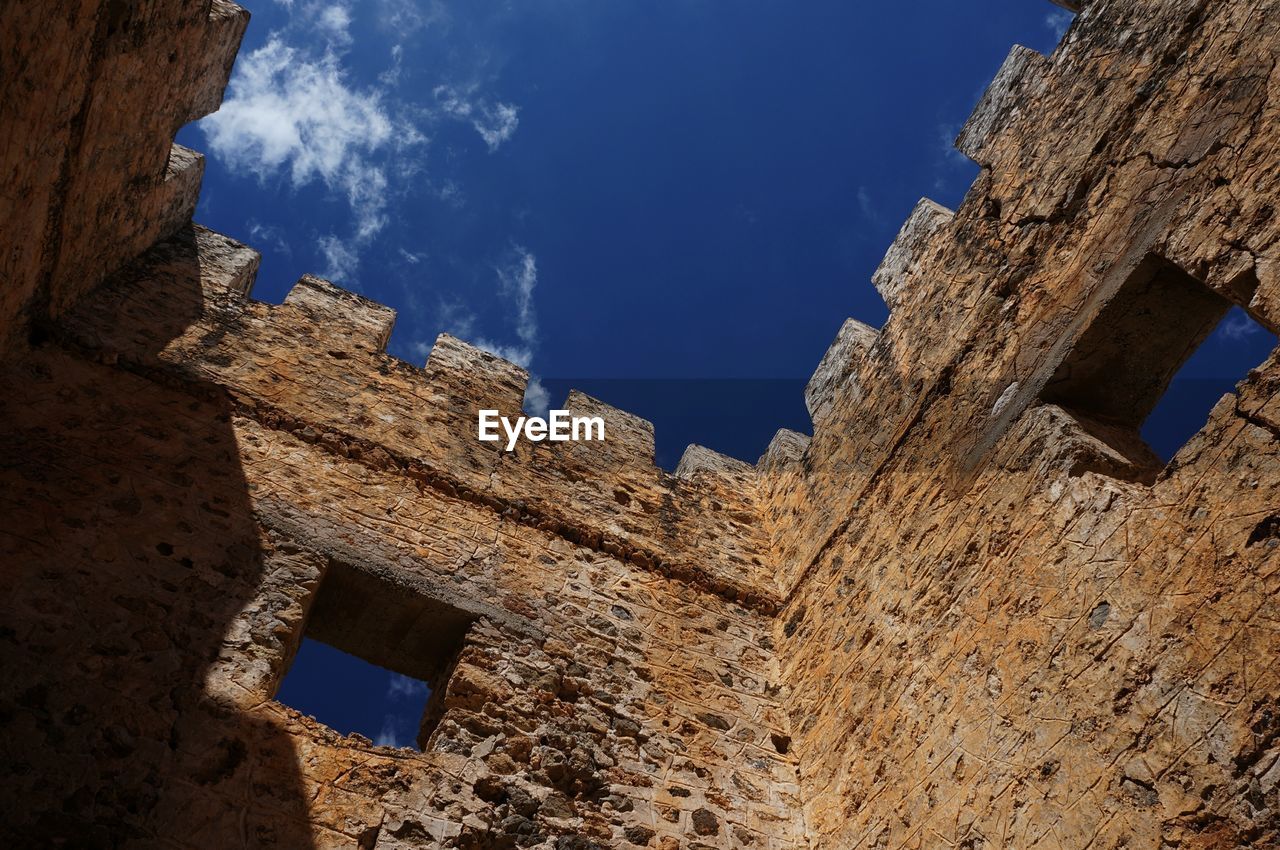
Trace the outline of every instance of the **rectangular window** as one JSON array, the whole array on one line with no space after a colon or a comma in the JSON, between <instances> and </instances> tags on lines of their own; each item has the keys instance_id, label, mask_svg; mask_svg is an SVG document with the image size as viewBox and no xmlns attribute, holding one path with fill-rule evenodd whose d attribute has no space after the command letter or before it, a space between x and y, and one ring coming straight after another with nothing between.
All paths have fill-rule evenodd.
<instances>
[{"instance_id":1,"label":"rectangular window","mask_svg":"<svg viewBox=\"0 0 1280 850\"><path fill-rule=\"evenodd\" d=\"M1060 407L1091 437L1101 441L1125 459L1125 465L1109 465L1106 473L1146 481L1152 480L1175 451L1206 422L1208 410L1266 355L1254 357L1259 350L1273 347L1276 339L1241 309L1232 310L1232 299L1247 305L1257 284L1255 279L1233 287L1231 301L1173 264L1154 254L1146 257L1075 342L1041 392L1040 401ZM1192 365L1206 380L1194 387L1179 380L1176 393L1165 399L1172 382L1212 333L1214 344L1203 348ZM1223 346L1223 340L1239 341L1247 337L1249 345ZM1248 365L1241 365L1241 355L1250 359Z\"/></svg>"},{"instance_id":2,"label":"rectangular window","mask_svg":"<svg viewBox=\"0 0 1280 850\"><path fill-rule=\"evenodd\" d=\"M307 618L299 648L277 692L277 699L343 734L360 733L378 745L426 747L443 711L444 690L472 618L410 587L353 567L333 562L327 570Z\"/></svg>"}]
</instances>

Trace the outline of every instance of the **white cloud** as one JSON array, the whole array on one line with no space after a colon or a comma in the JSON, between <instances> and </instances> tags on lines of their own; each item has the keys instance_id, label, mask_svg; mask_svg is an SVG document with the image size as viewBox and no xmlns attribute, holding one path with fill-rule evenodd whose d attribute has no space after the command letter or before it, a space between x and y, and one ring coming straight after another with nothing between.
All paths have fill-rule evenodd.
<instances>
[{"instance_id":1,"label":"white cloud","mask_svg":"<svg viewBox=\"0 0 1280 850\"><path fill-rule=\"evenodd\" d=\"M938 124L938 139L944 157L950 164L965 165L971 164L969 158L956 147L956 140L964 126L964 122L956 123L945 123ZM982 92L977 97L981 98Z\"/></svg>"},{"instance_id":2,"label":"white cloud","mask_svg":"<svg viewBox=\"0 0 1280 850\"><path fill-rule=\"evenodd\" d=\"M394 124L382 108L377 91L358 92L348 87L333 55L311 61L273 35L267 44L244 57L229 87L228 96L220 109L201 123L213 152L232 165L265 177L287 167L294 185L301 186L319 177L329 183L340 183L353 164L359 165L365 156L389 143Z\"/></svg>"},{"instance_id":3,"label":"white cloud","mask_svg":"<svg viewBox=\"0 0 1280 850\"><path fill-rule=\"evenodd\" d=\"M345 242L331 234L319 238L317 246L325 260L325 267L320 273L322 277L334 281L350 284L354 282L359 264L359 255L355 246Z\"/></svg>"},{"instance_id":4,"label":"white cloud","mask_svg":"<svg viewBox=\"0 0 1280 850\"><path fill-rule=\"evenodd\" d=\"M197 214L203 219L207 219L211 215L213 204L213 192L206 186L201 188L200 197L197 206Z\"/></svg>"},{"instance_id":5,"label":"white cloud","mask_svg":"<svg viewBox=\"0 0 1280 850\"><path fill-rule=\"evenodd\" d=\"M446 180L434 189L434 193L438 199L446 203L455 208L462 208L466 203L464 194L460 186L454 180Z\"/></svg>"},{"instance_id":6,"label":"white cloud","mask_svg":"<svg viewBox=\"0 0 1280 850\"><path fill-rule=\"evenodd\" d=\"M527 369L533 357L533 350L526 346L499 343L483 337L476 339L473 343L476 347L489 352L510 362Z\"/></svg>"},{"instance_id":7,"label":"white cloud","mask_svg":"<svg viewBox=\"0 0 1280 850\"><path fill-rule=\"evenodd\" d=\"M349 45L352 41L350 30L352 20L349 8L339 4L334 4L325 7L319 11L316 19L318 27L334 44L344 46Z\"/></svg>"},{"instance_id":8,"label":"white cloud","mask_svg":"<svg viewBox=\"0 0 1280 850\"><path fill-rule=\"evenodd\" d=\"M964 121L952 123L943 121L937 125L937 134L938 154L934 184L934 190L945 194L954 190L957 178L973 167L972 161L956 147L955 141L964 125ZM982 97L981 90L975 97L975 104Z\"/></svg>"},{"instance_id":9,"label":"white cloud","mask_svg":"<svg viewBox=\"0 0 1280 850\"><path fill-rule=\"evenodd\" d=\"M535 352L530 345L506 345L484 338L474 340L475 346L528 370ZM522 406L526 413L537 415L545 415L549 408L549 393L536 374L531 374L526 389Z\"/></svg>"},{"instance_id":10,"label":"white cloud","mask_svg":"<svg viewBox=\"0 0 1280 850\"><path fill-rule=\"evenodd\" d=\"M533 305L532 295L537 283L537 269L535 256L519 245L514 248L515 258L510 262L495 268L499 283L499 292L512 309L512 322L518 343L512 344L500 343L483 338L476 341L475 345L527 369L534 356L538 333L536 315Z\"/></svg>"},{"instance_id":11,"label":"white cloud","mask_svg":"<svg viewBox=\"0 0 1280 850\"><path fill-rule=\"evenodd\" d=\"M441 330L461 339L468 339L473 335L476 317L462 302L456 300L441 300L438 305L439 323Z\"/></svg>"},{"instance_id":12,"label":"white cloud","mask_svg":"<svg viewBox=\"0 0 1280 850\"><path fill-rule=\"evenodd\" d=\"M1260 330L1259 325L1252 320L1249 316L1241 311L1233 310L1221 324L1218 330L1219 335L1224 339L1233 342L1239 342L1252 336Z\"/></svg>"},{"instance_id":13,"label":"white cloud","mask_svg":"<svg viewBox=\"0 0 1280 850\"><path fill-rule=\"evenodd\" d=\"M472 124L492 152L513 135L518 125L517 109L514 105L499 103L495 106L491 107L486 106L481 108L483 119L473 118Z\"/></svg>"},{"instance_id":14,"label":"white cloud","mask_svg":"<svg viewBox=\"0 0 1280 850\"><path fill-rule=\"evenodd\" d=\"M1052 31L1057 39L1061 39L1074 20L1074 14L1064 9L1050 12L1046 17L1044 22L1046 27Z\"/></svg>"},{"instance_id":15,"label":"white cloud","mask_svg":"<svg viewBox=\"0 0 1280 850\"><path fill-rule=\"evenodd\" d=\"M234 173L299 189L319 186L350 213L300 238L295 222L272 219L246 222L249 234L258 244L283 252L301 247L299 259L328 278L355 288L364 252L384 233L402 198L412 195L459 209L467 197L447 167L428 169L425 153L430 141L420 129L457 121L474 129L491 153L511 139L519 124L518 106L493 98L476 67L452 68L448 77L473 81L461 86L421 86L416 78L413 35L427 28L453 25L443 0L274 0L290 11L288 22L268 36L266 44L240 57L221 110L200 122L209 154ZM514 334L506 346L490 346L504 356L527 366L534 356L538 329L530 295L537 276L532 256L520 248L512 265L497 270L501 293L514 320ZM370 85L349 60L354 36L372 39L371 54L386 57L384 69ZM424 252L387 244L382 254L407 278L420 276L431 258ZM442 329L471 340L476 322L473 312L454 302L441 310ZM415 281L404 285L407 310L422 316ZM412 342L411 349L425 352L431 346ZM465 55L460 64L475 65Z\"/></svg>"},{"instance_id":16,"label":"white cloud","mask_svg":"<svg viewBox=\"0 0 1280 850\"><path fill-rule=\"evenodd\" d=\"M234 170L249 172L262 179L285 172L295 188L320 180L332 191L344 195L354 215L354 249L377 234L386 224L387 179L384 167L376 159L389 149L420 143L425 139L410 127L398 127L386 111L378 90L358 91L347 84L337 59L331 52L318 59L310 58L273 35L267 44L242 58L222 108L201 123L212 153ZM332 244L325 252L332 265Z\"/></svg>"},{"instance_id":17,"label":"white cloud","mask_svg":"<svg viewBox=\"0 0 1280 850\"><path fill-rule=\"evenodd\" d=\"M550 408L549 393L537 376L532 376L528 384L523 402L523 409L528 413L540 416L545 416Z\"/></svg>"},{"instance_id":18,"label":"white cloud","mask_svg":"<svg viewBox=\"0 0 1280 850\"><path fill-rule=\"evenodd\" d=\"M381 730L375 738L373 743L377 746L381 746L396 747L403 746L399 737L396 719L393 715L386 715Z\"/></svg>"},{"instance_id":19,"label":"white cloud","mask_svg":"<svg viewBox=\"0 0 1280 850\"><path fill-rule=\"evenodd\" d=\"M495 268L499 283L499 292L512 309L512 321L518 342L514 344L499 343L483 338L476 341L475 345L522 367L528 369L536 352L538 337L538 326L533 301L533 294L538 278L536 259L533 254L523 247L515 244L511 261ZM524 408L527 412L544 414L548 407L548 393L537 376L532 375L526 390Z\"/></svg>"},{"instance_id":20,"label":"white cloud","mask_svg":"<svg viewBox=\"0 0 1280 850\"><path fill-rule=\"evenodd\" d=\"M437 316L435 324L440 331L466 341L472 341L477 316L460 301L455 299L446 300L442 299L437 302ZM434 340L417 339L408 346L417 358L423 361L427 359L434 345ZM411 308L420 313L418 302L410 295ZM472 343L494 353L492 347L477 343Z\"/></svg>"},{"instance_id":21,"label":"white cloud","mask_svg":"<svg viewBox=\"0 0 1280 850\"><path fill-rule=\"evenodd\" d=\"M391 672L387 694L388 699L401 699L425 697L429 693L429 689L426 683L410 677Z\"/></svg>"},{"instance_id":22,"label":"white cloud","mask_svg":"<svg viewBox=\"0 0 1280 850\"><path fill-rule=\"evenodd\" d=\"M515 248L516 257L514 262L497 268L501 291L511 302L515 309L515 322L517 335L523 344L531 346L537 341L537 323L532 298L538 275L535 256L518 244Z\"/></svg>"},{"instance_id":23,"label":"white cloud","mask_svg":"<svg viewBox=\"0 0 1280 850\"><path fill-rule=\"evenodd\" d=\"M356 217L356 235L361 242L366 241L378 233L385 225L387 220L385 215L387 186L387 178L381 167L369 167L352 168L342 179L342 186L346 190L348 201Z\"/></svg>"},{"instance_id":24,"label":"white cloud","mask_svg":"<svg viewBox=\"0 0 1280 850\"><path fill-rule=\"evenodd\" d=\"M864 220L872 224L879 224L883 221L879 211L875 206L874 202L868 190L865 186L859 186L856 193L856 200L858 204L859 211Z\"/></svg>"},{"instance_id":25,"label":"white cloud","mask_svg":"<svg viewBox=\"0 0 1280 850\"><path fill-rule=\"evenodd\" d=\"M436 25L444 25L449 22L450 16L442 0L429 0L422 2L415 0L378 0L378 20L383 27L394 32L401 40L421 29Z\"/></svg>"},{"instance_id":26,"label":"white cloud","mask_svg":"<svg viewBox=\"0 0 1280 850\"><path fill-rule=\"evenodd\" d=\"M254 219L248 219L247 226L249 235L254 244L269 247L283 254L290 255L291 249L282 232L278 227L261 223Z\"/></svg>"},{"instance_id":27,"label":"white cloud","mask_svg":"<svg viewBox=\"0 0 1280 850\"><path fill-rule=\"evenodd\" d=\"M397 86L401 78L403 55L403 45L397 44L392 47L390 52L391 62L391 66L379 75L379 81L383 86L392 87Z\"/></svg>"},{"instance_id":28,"label":"white cloud","mask_svg":"<svg viewBox=\"0 0 1280 850\"><path fill-rule=\"evenodd\" d=\"M442 85L436 87L433 92L444 114L456 119L469 122L485 142L490 152L494 152L514 135L519 123L518 109L515 105L503 103L491 103L485 99L474 99L474 86L462 91L449 86Z\"/></svg>"}]
</instances>

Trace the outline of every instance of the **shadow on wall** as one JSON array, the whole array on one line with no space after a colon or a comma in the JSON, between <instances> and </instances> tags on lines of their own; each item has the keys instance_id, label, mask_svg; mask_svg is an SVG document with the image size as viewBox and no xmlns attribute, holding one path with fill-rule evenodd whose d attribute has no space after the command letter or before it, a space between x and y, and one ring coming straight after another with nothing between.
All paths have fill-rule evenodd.
<instances>
[{"instance_id":1,"label":"shadow on wall","mask_svg":"<svg viewBox=\"0 0 1280 850\"><path fill-rule=\"evenodd\" d=\"M97 363L53 335L0 368L0 669L0 764L0 834L6 847L313 847L298 759L288 733L273 723L208 697L203 683L235 617L258 593L266 558L243 475L227 398L214 387L169 388L132 372ZM158 347L189 325L202 309L199 268L194 252L149 287L171 320ZM100 289L80 309L97 309Z\"/></svg>"}]
</instances>

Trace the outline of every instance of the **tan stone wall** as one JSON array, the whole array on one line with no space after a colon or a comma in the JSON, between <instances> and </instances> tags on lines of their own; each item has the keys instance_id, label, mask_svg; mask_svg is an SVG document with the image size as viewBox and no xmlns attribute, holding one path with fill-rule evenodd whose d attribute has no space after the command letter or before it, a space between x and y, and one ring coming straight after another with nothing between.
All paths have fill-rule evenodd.
<instances>
[{"instance_id":1,"label":"tan stone wall","mask_svg":"<svg viewBox=\"0 0 1280 850\"><path fill-rule=\"evenodd\" d=\"M652 424L577 393L565 402L571 411L603 415L608 437L604 443L519 444L513 453L476 439L478 409L495 408L512 417L518 413L528 376L522 368L443 335L422 369L383 354L395 312L315 278L302 278L280 306L243 299L257 266L255 253L198 227L162 244L117 278L99 298L64 317L61 327L68 339L144 370L158 370L222 385L260 416L323 441L348 439L369 463L402 470L448 495L458 495L638 565L705 587L766 611L776 606L764 536L756 526L756 491L749 467L720 469L709 454L672 476L655 466ZM170 291L158 295L162 276Z\"/></svg>"},{"instance_id":2,"label":"tan stone wall","mask_svg":"<svg viewBox=\"0 0 1280 850\"><path fill-rule=\"evenodd\" d=\"M0 126L5 127L0 148L0 221L4 222L5 251L0 256L0 352L11 346L29 324L56 315L117 268L191 220L203 172L203 157L171 142L181 126L217 109L249 14L228 0L43 0L7 4L0 54Z\"/></svg>"},{"instance_id":3,"label":"tan stone wall","mask_svg":"<svg viewBox=\"0 0 1280 850\"><path fill-rule=\"evenodd\" d=\"M1213 313L1235 302L1274 330L1280 315L1275 187L1280 166L1280 6L1264 2L1091 2L1053 57L1016 47L958 141L984 169L956 213L922 201L873 280L893 312L884 329L847 323L808 387L814 438L782 431L756 468L692 447L674 476L655 468L650 423L575 394L565 406L607 418L606 444L522 446L512 455L474 439L477 408L518 409L528 375L513 365L443 336L422 368L385 355L394 312L314 278L301 279L281 306L247 299L259 261L253 250L188 223L199 177L199 157L168 145L179 124L216 105L244 16L228 4L156 2L67 8L58 40L30 40L48 11L19 10L5 34L0 111L11 127L3 202L21 213L7 232L0 330L9 351L0 376L0 761L1 837L14 846L703 848L1001 847L1208 848L1278 844L1280 692L1275 607L1280 526L1280 359L1274 356L1216 408L1204 430L1162 471L1134 439L1136 421ZM437 686L421 752L341 736L271 699L304 633L328 640ZM53 76L68 81L54 104L22 94Z\"/></svg>"},{"instance_id":4,"label":"tan stone wall","mask_svg":"<svg viewBox=\"0 0 1280 850\"><path fill-rule=\"evenodd\" d=\"M743 494L706 469L667 476L642 457L626 441L548 458L509 457L471 436L478 394L502 390L498 406L519 400L523 378L510 366L448 339L423 371L379 353L387 311L308 279L278 308L242 298L258 259L253 252L205 231L188 231L151 252L66 316L52 340L14 364L5 381L5 420L14 423L4 489L13 495L4 525L17 590L5 600L5 619L45 636L38 642L15 635L5 654L16 672L3 688L14 732L6 757L31 769L7 793L39 799L41 785L55 779L77 795L72 817L41 821L34 812L9 826L25 839L84 838L95 827L186 846L383 847L802 846L801 806L771 643L771 617L734 602L733 582L741 539L719 546L725 525L743 521ZM443 715L424 751L392 750L338 735L270 700L304 631L314 598L337 571L387 585L381 603L420 597L469 625L456 665L440 677ZM107 648L121 694L80 705L78 691L42 688L47 670L70 668L100 628L119 633ZM134 747L117 760L151 770L154 784L144 802L105 812L93 803L115 776L98 735L118 725ZM74 536L22 533L60 519L67 487L102 505ZM91 760L50 770L49 759L74 737ZM535 495L570 486L579 494L550 517ZM91 610L83 620L61 605L47 609L40 593L51 589ZM377 660L403 669L426 663L392 648ZM224 485L217 498L189 491L195 481L210 476ZM138 659L163 654L170 677L154 676ZM130 513L122 520L109 508L123 498ZM534 498L513 500L515 486L528 487ZM164 705L153 714L135 709L135 702ZM361 600L350 599L352 622L361 617ZM471 451L448 455L449 441ZM593 499L617 507L592 511Z\"/></svg>"},{"instance_id":5,"label":"tan stone wall","mask_svg":"<svg viewBox=\"0 0 1280 850\"><path fill-rule=\"evenodd\" d=\"M1126 352L1096 384L1114 381L1140 405L1139 377L1159 384L1163 349L1187 334L1174 283L1144 313L1122 308L1126 325L1089 334L1111 303L1128 305L1136 274L1159 256L1274 329L1278 251L1273 191L1280 155L1276 126L1280 8L1268 3L1092 3L1051 58L1017 47L961 137L960 147L985 167L956 214L922 203L875 278L894 312L878 336L846 350L831 412L819 423L803 463L775 485L771 515L795 519L782 529L780 559L799 580L779 618L779 644L812 839L820 847L1233 847L1277 841L1276 659L1274 514L1280 503L1273 393L1280 366L1274 357L1216 408L1204 431L1160 474L1122 432L1043 403L1058 366L1097 337L1129 340Z\"/></svg>"}]
</instances>

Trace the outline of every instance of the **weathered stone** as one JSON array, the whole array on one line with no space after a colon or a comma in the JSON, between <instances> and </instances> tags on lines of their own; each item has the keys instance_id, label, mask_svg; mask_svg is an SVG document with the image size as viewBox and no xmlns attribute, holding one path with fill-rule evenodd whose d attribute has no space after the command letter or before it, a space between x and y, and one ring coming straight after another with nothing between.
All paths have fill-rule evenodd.
<instances>
[{"instance_id":1,"label":"weathered stone","mask_svg":"<svg viewBox=\"0 0 1280 850\"><path fill-rule=\"evenodd\" d=\"M921 263L926 260L931 247L941 247L945 242L941 230L955 217L952 211L924 197L919 201L900 230L872 277L873 284L890 310L897 309L907 298L908 294L905 289Z\"/></svg>"},{"instance_id":2,"label":"weathered stone","mask_svg":"<svg viewBox=\"0 0 1280 850\"><path fill-rule=\"evenodd\" d=\"M856 378L877 338L877 330L853 319L847 319L807 385L805 392L805 404L816 427L821 426L842 396L846 395L855 402L861 399L861 388Z\"/></svg>"},{"instance_id":3,"label":"weathered stone","mask_svg":"<svg viewBox=\"0 0 1280 850\"><path fill-rule=\"evenodd\" d=\"M691 818L691 823L696 834L703 836L708 836L717 834L720 829L719 821L711 811L705 808L699 808L692 813Z\"/></svg>"},{"instance_id":4,"label":"weathered stone","mask_svg":"<svg viewBox=\"0 0 1280 850\"><path fill-rule=\"evenodd\" d=\"M248 299L258 254L189 222L203 161L169 140L180 124L216 105L245 15L227 2L119 4L82 0L15 8L0 39L0 123L7 131L0 328L9 354L0 367L0 748L4 846L343 847L603 848L1270 847L1280 841L1280 637L1271 612L1280 589L1280 354L1259 365L1167 466L1142 443L1138 427L1185 354L1231 303L1273 328L1280 313L1280 224L1269 187L1280 185L1280 8L1274 2L1090 4L1053 57L1015 49L960 139L984 169L955 214L922 201L874 277L893 315L881 331L848 322L808 387L814 437L781 431L755 468L693 446L673 476L654 466L652 424L576 392L565 406L606 418L606 443L496 449L473 438L477 408L518 412L529 376L519 367L446 335L420 369L385 355L393 311L315 278L303 278L281 306ZM305 633L433 685L415 751L340 735L272 698Z\"/></svg>"}]
</instances>

